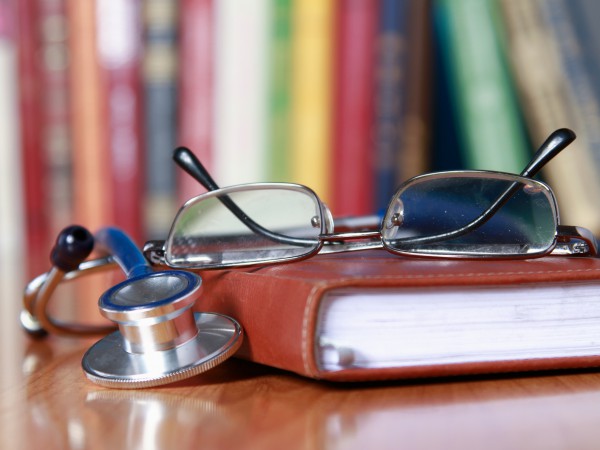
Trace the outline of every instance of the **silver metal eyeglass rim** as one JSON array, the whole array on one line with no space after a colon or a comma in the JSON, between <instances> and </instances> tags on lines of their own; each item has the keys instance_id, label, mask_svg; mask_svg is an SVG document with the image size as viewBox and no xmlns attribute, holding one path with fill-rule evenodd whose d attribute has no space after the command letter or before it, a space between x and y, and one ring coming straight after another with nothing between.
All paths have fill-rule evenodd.
<instances>
[{"instance_id":1,"label":"silver metal eyeglass rim","mask_svg":"<svg viewBox=\"0 0 600 450\"><path fill-rule=\"evenodd\" d=\"M529 178L533 177L540 169L565 148L577 137L572 130L565 128L554 130L542 144L520 175ZM596 242L594 237L589 231L579 227L567 227L558 225L556 235L554 254L584 254L589 253L596 254ZM184 170L210 191L219 189L219 187L205 168L190 150L184 147L179 147L173 152L173 160ZM512 195L513 189L509 188L501 195L493 205L471 223L452 233L458 235L475 228L486 222ZM337 247L334 251L346 251L354 249L360 250L366 248L364 243L349 243L352 239L368 237L363 233L353 233L341 235L338 233L334 242L343 244L349 250L342 250L342 247ZM251 220L234 204L227 199L222 202L241 220L247 223L248 228L253 229ZM158 243L150 243L146 246L148 257L161 261L159 253L163 252ZM372 242L366 245L367 248L378 248L379 244ZM435 236L424 237L424 242L439 239ZM445 240L448 236L448 232L438 237ZM340 223L340 219L336 219L337 223ZM322 252L327 252L327 247ZM567 237L570 233L571 238ZM558 216L556 222L558 224Z\"/></svg>"},{"instance_id":2,"label":"silver metal eyeglass rim","mask_svg":"<svg viewBox=\"0 0 600 450\"><path fill-rule=\"evenodd\" d=\"M180 268L199 269L211 269L227 267L237 267L278 263L301 260L313 256L317 253L321 254L383 248L395 254L413 256L427 256L449 258L475 259L479 258L494 259L509 258L513 259L538 257L551 253L555 255L574 255L597 254L596 241L590 231L580 227L557 226L553 243L543 251L521 255L483 254L458 254L448 253L428 254L412 251L403 251L386 245L382 237L382 220L371 219L367 229L335 233L330 223L332 217L327 207L311 189L301 185L286 183L251 183L253 184L238 185L212 191L189 200L179 211L172 225L177 224L177 218L188 208L198 203L214 197L221 198L237 192L264 189L283 189L304 192L311 196L319 206L321 216L327 219L322 221L318 242L313 239L301 239L295 238L288 243L300 244L304 242L307 247L314 247L311 251L299 256L281 257L268 260L200 265L192 263L172 263L169 257L169 239L165 245L165 241L149 241L144 247L144 255L154 264ZM489 171L455 171L425 174L414 178L401 185L398 192L415 181L425 178L457 177L462 175L481 178L513 180L515 184L521 181L528 181L546 189L551 197L555 221L558 225L558 215L554 198L551 189L543 183L516 175ZM445 240L453 237L454 232L436 236L426 236L424 240ZM334 225L352 229L343 220L337 219ZM475 228L469 223L463 230L471 231ZM489 208L485 212L491 217L495 211ZM173 227L168 236L172 237ZM419 237L414 241L419 243Z\"/></svg>"}]
</instances>

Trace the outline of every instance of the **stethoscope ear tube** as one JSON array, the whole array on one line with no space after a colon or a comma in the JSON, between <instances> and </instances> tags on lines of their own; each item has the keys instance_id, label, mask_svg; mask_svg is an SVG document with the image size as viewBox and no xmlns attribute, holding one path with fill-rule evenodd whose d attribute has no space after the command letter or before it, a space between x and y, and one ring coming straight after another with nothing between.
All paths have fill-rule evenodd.
<instances>
[{"instance_id":1,"label":"stethoscope ear tube","mask_svg":"<svg viewBox=\"0 0 600 450\"><path fill-rule=\"evenodd\" d=\"M57 286L63 281L68 281L78 278L82 275L113 268L115 264L111 257L100 258L95 260L85 261L92 251L94 246L94 238L86 228L78 225L71 225L61 231L51 252L50 258L53 266L50 271L37 277L26 286L23 298L23 310L20 316L21 325L29 335L35 338L43 338L49 333L61 335L89 336L94 335L102 335L114 330L115 326L98 326L63 323L52 318L48 312L47 306Z\"/></svg>"}]
</instances>

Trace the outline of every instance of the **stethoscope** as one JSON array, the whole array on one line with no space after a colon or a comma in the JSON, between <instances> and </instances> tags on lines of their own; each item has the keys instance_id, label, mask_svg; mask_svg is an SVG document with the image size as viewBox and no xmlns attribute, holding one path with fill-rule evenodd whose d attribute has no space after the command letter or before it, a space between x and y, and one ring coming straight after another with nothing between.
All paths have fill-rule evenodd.
<instances>
[{"instance_id":1,"label":"stethoscope","mask_svg":"<svg viewBox=\"0 0 600 450\"><path fill-rule=\"evenodd\" d=\"M161 385L185 379L210 369L232 356L242 343L243 335L241 326L233 319L227 316L210 312L194 313L192 309L201 286L201 277L194 273L180 270L154 271L150 266L139 249L123 231L112 227L102 228L93 237L88 230L80 226L70 226L61 232L51 253L52 268L48 273L38 276L27 285L24 295L24 308L21 314L21 322L27 333L39 337L49 333L65 335L93 335L110 333L92 346L83 356L82 366L87 378L99 385L116 388L141 388ZM127 275L127 279L107 290L99 299L100 313L118 326L87 326L60 322L48 315L47 306L53 292L61 282L78 278L83 275L113 267L118 264ZM102 258L86 261L94 246L108 256Z\"/></svg>"}]
</instances>

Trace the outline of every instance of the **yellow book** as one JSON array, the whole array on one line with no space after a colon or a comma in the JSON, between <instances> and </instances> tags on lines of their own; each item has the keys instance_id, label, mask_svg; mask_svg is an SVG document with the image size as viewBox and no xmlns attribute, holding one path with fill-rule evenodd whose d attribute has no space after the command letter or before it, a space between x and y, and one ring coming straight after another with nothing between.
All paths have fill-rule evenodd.
<instances>
[{"instance_id":1,"label":"yellow book","mask_svg":"<svg viewBox=\"0 0 600 450\"><path fill-rule=\"evenodd\" d=\"M331 97L333 60L334 18L334 4L332 0L303 0L292 3L292 43L291 115L290 130L291 136L290 151L291 173L292 181L307 185L326 201L330 199L331 147L331 115L332 101Z\"/></svg>"}]
</instances>

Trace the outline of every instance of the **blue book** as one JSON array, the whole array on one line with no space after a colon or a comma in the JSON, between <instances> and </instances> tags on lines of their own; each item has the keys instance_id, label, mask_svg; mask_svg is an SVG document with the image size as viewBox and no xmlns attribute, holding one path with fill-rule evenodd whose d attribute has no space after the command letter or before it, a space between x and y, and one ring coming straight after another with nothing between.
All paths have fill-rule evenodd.
<instances>
[{"instance_id":1,"label":"blue book","mask_svg":"<svg viewBox=\"0 0 600 450\"><path fill-rule=\"evenodd\" d=\"M408 10L411 3L407 0L382 0L380 7L376 74L375 111L374 135L375 141L375 204L377 210L385 209L398 184L396 177L397 172L398 153L401 149L400 136L405 91Z\"/></svg>"}]
</instances>

